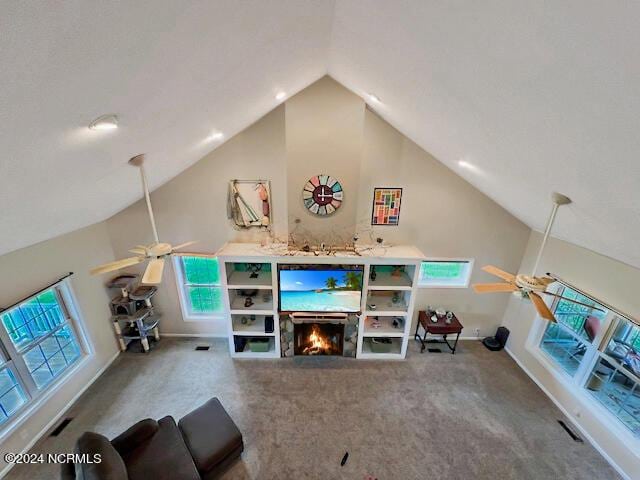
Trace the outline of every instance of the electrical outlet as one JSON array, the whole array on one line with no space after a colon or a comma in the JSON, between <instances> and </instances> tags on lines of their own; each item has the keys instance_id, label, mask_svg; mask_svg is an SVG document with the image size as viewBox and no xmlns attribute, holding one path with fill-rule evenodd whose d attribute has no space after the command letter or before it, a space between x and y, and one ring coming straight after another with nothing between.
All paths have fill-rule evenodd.
<instances>
[{"instance_id":1,"label":"electrical outlet","mask_svg":"<svg viewBox=\"0 0 640 480\"><path fill-rule=\"evenodd\" d=\"M480 330L479 328L475 328L475 332L477 338L478 337L480 336Z\"/></svg>"}]
</instances>

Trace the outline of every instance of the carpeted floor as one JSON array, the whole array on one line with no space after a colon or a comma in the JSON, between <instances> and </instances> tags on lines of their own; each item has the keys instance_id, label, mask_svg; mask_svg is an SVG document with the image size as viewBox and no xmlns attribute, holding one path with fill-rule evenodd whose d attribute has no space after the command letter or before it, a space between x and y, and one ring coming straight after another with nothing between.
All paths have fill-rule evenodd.
<instances>
[{"instance_id":1,"label":"carpeted floor","mask_svg":"<svg viewBox=\"0 0 640 480\"><path fill-rule=\"evenodd\" d=\"M339 358L303 358L276 360L230 360L226 342L215 340L211 351L194 351L195 346L209 340L164 339L150 355L124 353L68 412L74 421L57 437L47 437L34 448L34 452L70 452L76 437L88 429L113 437L141 418L173 415L176 420L214 395L218 397L243 432L246 448L241 460L224 475L224 479L362 479L369 474L381 480L430 479L612 479L620 478L590 444L573 442L556 421L564 416L504 352L488 352L478 341L461 342L456 355L421 353L412 341L407 362L365 361ZM57 466L16 466L6 478L35 480L58 478ZM340 462L345 452L349 452L348 462L341 468Z\"/></svg>"}]
</instances>

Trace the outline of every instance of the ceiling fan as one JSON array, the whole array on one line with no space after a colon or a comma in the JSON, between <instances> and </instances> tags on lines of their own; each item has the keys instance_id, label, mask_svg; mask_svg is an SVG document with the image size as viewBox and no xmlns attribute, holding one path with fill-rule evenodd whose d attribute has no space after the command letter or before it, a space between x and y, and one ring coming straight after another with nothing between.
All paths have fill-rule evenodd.
<instances>
[{"instance_id":1,"label":"ceiling fan","mask_svg":"<svg viewBox=\"0 0 640 480\"><path fill-rule=\"evenodd\" d=\"M160 243L154 217L144 168L144 153L131 158L128 163L133 166L138 167L140 171L145 200L154 236L154 242L147 246L139 245L129 251L137 256L135 256L107 263L94 268L89 271L93 275L97 275L114 271L135 265L149 260L142 278L142 283L148 285L156 285L161 283L165 262L165 258L178 250L198 242L192 241L173 246L167 243Z\"/></svg>"},{"instance_id":2,"label":"ceiling fan","mask_svg":"<svg viewBox=\"0 0 640 480\"><path fill-rule=\"evenodd\" d=\"M546 290L547 286L557 280L547 276L537 277L535 276L554 221L559 207L571 203L569 198L554 191L552 198L554 205L546 226L542 242L531 275L515 275L488 264L481 269L506 281L506 283L488 283L472 284L475 293L519 292L530 299L541 317L552 322L557 322L556 318L540 295L542 294L563 299L567 301L601 311L603 310L588 304L564 297Z\"/></svg>"}]
</instances>

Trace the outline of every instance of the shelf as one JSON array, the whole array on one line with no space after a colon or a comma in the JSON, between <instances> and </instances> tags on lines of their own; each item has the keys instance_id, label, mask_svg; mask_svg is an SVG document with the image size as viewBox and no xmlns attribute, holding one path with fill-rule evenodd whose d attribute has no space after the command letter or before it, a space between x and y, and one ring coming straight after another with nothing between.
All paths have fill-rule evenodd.
<instances>
[{"instance_id":1,"label":"shelf","mask_svg":"<svg viewBox=\"0 0 640 480\"><path fill-rule=\"evenodd\" d=\"M240 358L280 358L280 352L276 352L275 345L275 338L272 333L269 339L269 351L265 352L252 352L249 347L248 342L245 346L242 352L234 352L233 356Z\"/></svg>"},{"instance_id":2,"label":"shelf","mask_svg":"<svg viewBox=\"0 0 640 480\"><path fill-rule=\"evenodd\" d=\"M248 315L246 314L242 315L232 315L232 327L234 335L245 336L275 336L274 332L265 333L264 329L265 325L265 315L256 315L256 319L253 323L243 324L242 325L240 317Z\"/></svg>"},{"instance_id":3,"label":"shelf","mask_svg":"<svg viewBox=\"0 0 640 480\"><path fill-rule=\"evenodd\" d=\"M412 281L408 274L403 271L400 276L396 277L391 275L391 272L383 272L385 271L376 273L376 280L369 280L368 289L371 290L412 290Z\"/></svg>"},{"instance_id":4,"label":"shelf","mask_svg":"<svg viewBox=\"0 0 640 480\"><path fill-rule=\"evenodd\" d=\"M245 297L234 295L230 300L232 314L241 314L245 312L249 312L257 314L269 314L273 313L273 298L270 294L269 300L265 302L260 294L252 298L254 303L249 307L244 307ZM232 295L230 290L230 296Z\"/></svg>"},{"instance_id":5,"label":"shelf","mask_svg":"<svg viewBox=\"0 0 640 480\"><path fill-rule=\"evenodd\" d=\"M364 338L362 344L362 352L358 358L367 359L402 359L402 347L403 339L399 338L393 338L390 351L386 353L376 353L372 351L371 346L371 342L370 338Z\"/></svg>"},{"instance_id":6,"label":"shelf","mask_svg":"<svg viewBox=\"0 0 640 480\"><path fill-rule=\"evenodd\" d=\"M380 328L375 328L371 325L373 322L373 318L369 316L365 319L364 324L363 337L404 337L404 328L395 328L392 323L394 319L394 316L377 316L380 323Z\"/></svg>"},{"instance_id":7,"label":"shelf","mask_svg":"<svg viewBox=\"0 0 640 480\"><path fill-rule=\"evenodd\" d=\"M366 311L368 315L405 315L407 311L406 295L403 298L399 303L395 304L392 303L391 296L387 295L379 295L369 294L366 303L367 307ZM374 310L369 307L373 304L377 305Z\"/></svg>"},{"instance_id":8,"label":"shelf","mask_svg":"<svg viewBox=\"0 0 640 480\"><path fill-rule=\"evenodd\" d=\"M250 278L251 272L243 271L233 271L226 282L229 289L272 289L272 274L270 271L264 272L258 272L258 278Z\"/></svg>"}]
</instances>

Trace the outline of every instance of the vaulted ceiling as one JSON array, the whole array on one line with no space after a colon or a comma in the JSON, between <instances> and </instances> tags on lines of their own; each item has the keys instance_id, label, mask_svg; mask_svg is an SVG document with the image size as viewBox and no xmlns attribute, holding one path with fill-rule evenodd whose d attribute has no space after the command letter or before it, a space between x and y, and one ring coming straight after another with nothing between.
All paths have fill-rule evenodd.
<instances>
[{"instance_id":1,"label":"vaulted ceiling","mask_svg":"<svg viewBox=\"0 0 640 480\"><path fill-rule=\"evenodd\" d=\"M170 0L137 1L128 3L67 1L44 4L33 2L4 2L0 7L0 199L0 254L106 219L140 197L139 181L125 161L139 152L148 153L151 188L168 181L221 143L207 138L217 130L228 138L248 126L277 105L276 92L293 94L327 73L366 99L369 92L381 98L371 106L390 123L534 229L542 229L550 208L550 193L556 189L575 200L561 211L553 235L640 267L640 163L637 158L640 151L640 55L639 2L572 1L547 3L503 1L415 1L311 0L177 2ZM121 129L102 133L87 129L88 122L105 113L118 113Z\"/></svg>"}]
</instances>

